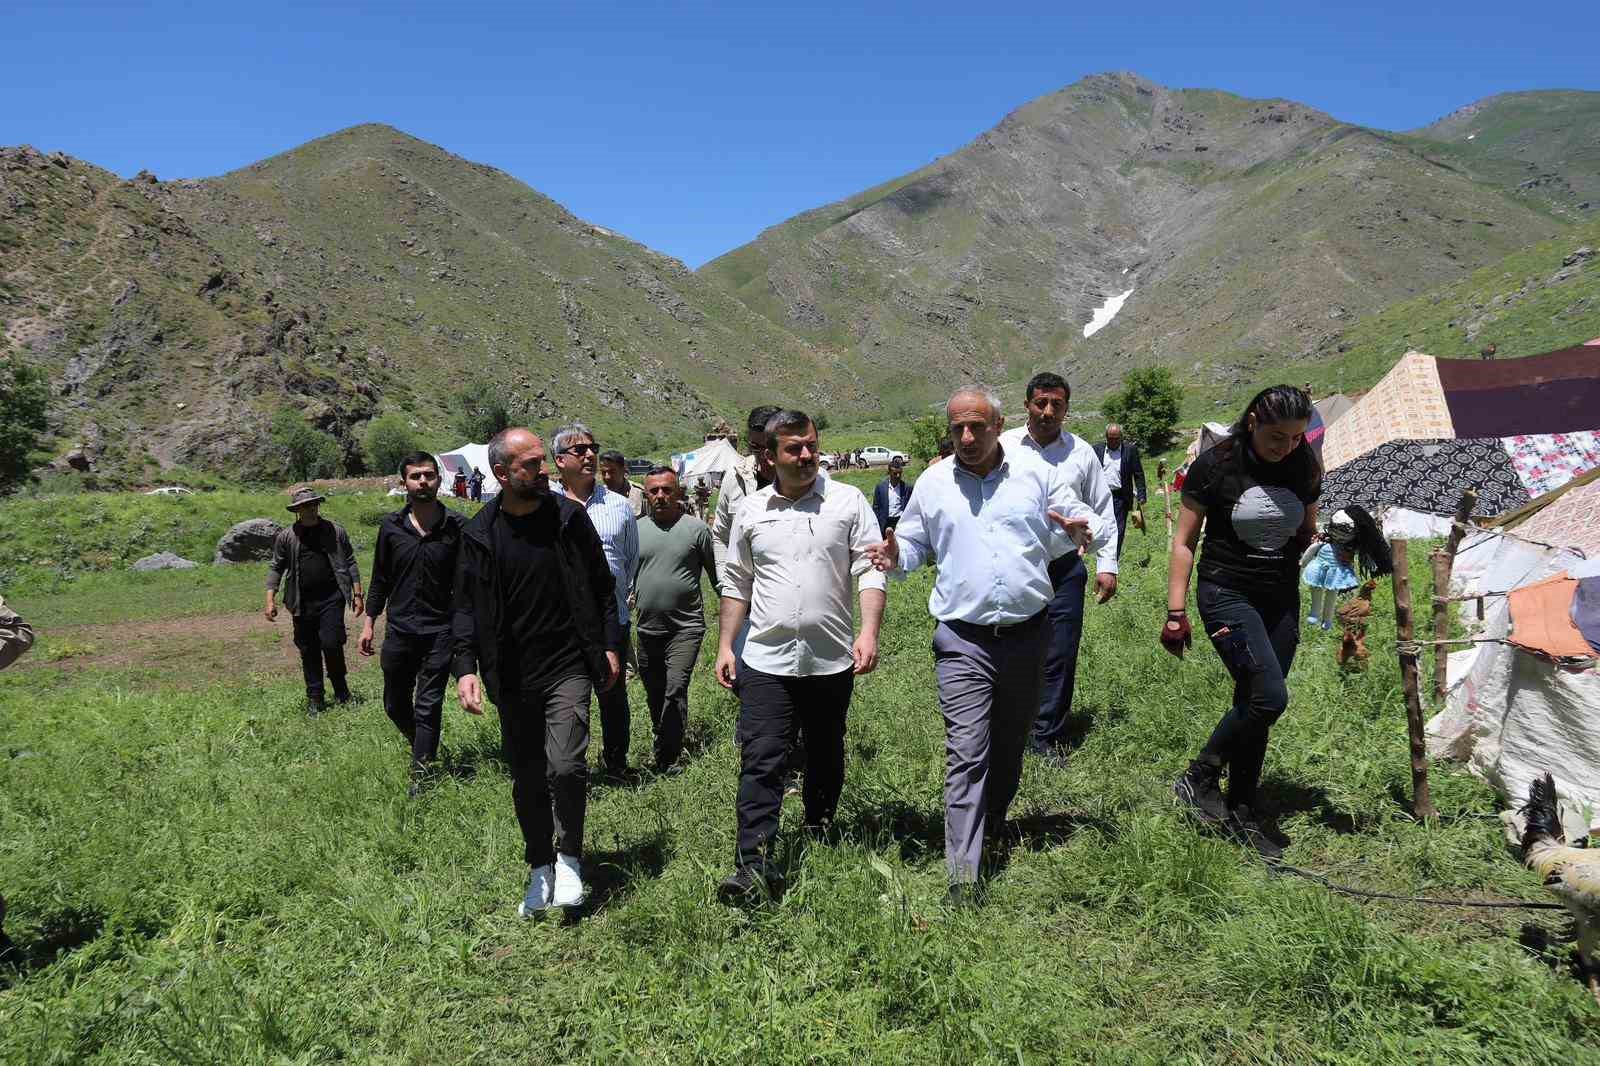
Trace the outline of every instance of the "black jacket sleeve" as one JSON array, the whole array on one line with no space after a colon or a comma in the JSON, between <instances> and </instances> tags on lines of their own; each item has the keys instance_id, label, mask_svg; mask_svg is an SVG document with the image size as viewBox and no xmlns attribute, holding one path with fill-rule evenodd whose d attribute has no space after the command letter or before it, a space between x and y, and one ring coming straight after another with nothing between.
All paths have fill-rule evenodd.
<instances>
[{"instance_id":1,"label":"black jacket sleeve","mask_svg":"<svg viewBox=\"0 0 1600 1066\"><path fill-rule=\"evenodd\" d=\"M1140 453L1136 445L1131 444L1127 446L1127 458L1132 470L1132 484L1137 501L1142 505L1146 500L1146 482Z\"/></svg>"},{"instance_id":2,"label":"black jacket sleeve","mask_svg":"<svg viewBox=\"0 0 1600 1066\"><path fill-rule=\"evenodd\" d=\"M387 545L389 540L390 524L387 518L377 528L369 586L367 590L366 603L366 615L372 619L377 619L384 611L389 593L388 562Z\"/></svg>"},{"instance_id":3,"label":"black jacket sleeve","mask_svg":"<svg viewBox=\"0 0 1600 1066\"><path fill-rule=\"evenodd\" d=\"M584 513L582 520L570 523L574 546L579 558L588 571L589 589L600 612L605 649L621 654L626 644L616 601L616 584L609 567L601 541L592 524Z\"/></svg>"},{"instance_id":4,"label":"black jacket sleeve","mask_svg":"<svg viewBox=\"0 0 1600 1066\"><path fill-rule=\"evenodd\" d=\"M458 555L453 600L452 633L452 673L457 678L478 672L478 647L476 590L478 582L473 579L473 568L467 557L467 548L464 542Z\"/></svg>"},{"instance_id":5,"label":"black jacket sleeve","mask_svg":"<svg viewBox=\"0 0 1600 1066\"><path fill-rule=\"evenodd\" d=\"M878 483L874 490L872 501L872 507L878 524L881 537L887 524L889 513L888 493L892 491L887 480L883 480Z\"/></svg>"},{"instance_id":6,"label":"black jacket sleeve","mask_svg":"<svg viewBox=\"0 0 1600 1066\"><path fill-rule=\"evenodd\" d=\"M344 527L335 523L336 543L339 556L338 565L347 573L352 589L360 583L360 576L359 565L352 544Z\"/></svg>"}]
</instances>

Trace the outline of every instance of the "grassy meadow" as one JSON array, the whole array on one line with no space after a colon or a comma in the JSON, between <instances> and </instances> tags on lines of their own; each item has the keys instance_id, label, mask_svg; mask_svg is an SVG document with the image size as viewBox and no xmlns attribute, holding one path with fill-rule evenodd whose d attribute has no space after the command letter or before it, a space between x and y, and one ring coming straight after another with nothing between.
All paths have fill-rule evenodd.
<instances>
[{"instance_id":1,"label":"grassy meadow","mask_svg":"<svg viewBox=\"0 0 1600 1066\"><path fill-rule=\"evenodd\" d=\"M523 923L514 914L526 875L495 723L445 704L444 779L418 802L405 799L405 751L379 705L380 674L370 662L351 677L360 702L308 720L284 625L259 618L261 565L131 575L125 561L167 547L208 563L211 543L233 520L279 512L278 496L216 493L180 501L91 496L0 504L5 597L43 628L38 648L0 677L0 881L19 955L0 975L0 1063L663 1062L1503 1063L1600 1061L1600 1012L1571 969L1570 923L1562 912L1459 909L1351 899L1270 870L1230 843L1197 833L1176 812L1168 788L1224 708L1226 675L1204 641L1181 663L1158 648L1166 554L1159 535L1130 533L1120 595L1088 612L1077 699L1079 745L1063 769L1030 759L1014 814L1017 835L978 911L943 910L942 735L930 658L929 572L892 584L878 671L858 681L848 731L848 773L836 837L785 839L789 894L764 910L727 910L712 895L733 859L736 703L710 680L711 640L692 689L689 758L681 774L591 784L585 867L595 892L583 914ZM1308 631L1292 680L1293 703L1275 733L1262 793L1293 841L1288 861L1373 890L1444 897L1548 900L1503 844L1491 791L1458 769L1434 768L1440 823L1418 826L1406 814L1409 774L1389 597L1381 591L1368 672L1340 677L1330 636ZM370 520L393 502L369 495L329 501L370 562ZM648 761L649 725L636 684L632 763Z\"/></svg>"}]
</instances>

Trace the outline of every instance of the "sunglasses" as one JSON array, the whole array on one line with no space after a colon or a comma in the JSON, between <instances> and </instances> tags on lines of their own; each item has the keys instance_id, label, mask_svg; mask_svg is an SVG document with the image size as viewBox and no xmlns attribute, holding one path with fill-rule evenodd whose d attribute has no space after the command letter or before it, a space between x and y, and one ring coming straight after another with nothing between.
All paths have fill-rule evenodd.
<instances>
[{"instance_id":1,"label":"sunglasses","mask_svg":"<svg viewBox=\"0 0 1600 1066\"><path fill-rule=\"evenodd\" d=\"M581 443L568 446L559 450L557 454L570 454L583 455L597 453L599 449L597 445L590 443Z\"/></svg>"}]
</instances>

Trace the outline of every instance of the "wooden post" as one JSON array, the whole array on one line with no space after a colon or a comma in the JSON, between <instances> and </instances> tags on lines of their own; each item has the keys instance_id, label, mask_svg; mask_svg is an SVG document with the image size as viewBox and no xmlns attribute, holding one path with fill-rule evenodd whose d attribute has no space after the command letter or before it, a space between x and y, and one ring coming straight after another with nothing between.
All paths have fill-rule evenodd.
<instances>
[{"instance_id":1,"label":"wooden post","mask_svg":"<svg viewBox=\"0 0 1600 1066\"><path fill-rule=\"evenodd\" d=\"M1389 542L1394 562L1393 583L1396 617L1396 636L1399 643L1398 655L1406 707L1413 785L1413 814L1420 820L1438 817L1430 796L1417 651L1410 646L1415 637L1412 610L1407 540L1396 538Z\"/></svg>"},{"instance_id":2,"label":"wooden post","mask_svg":"<svg viewBox=\"0 0 1600 1066\"><path fill-rule=\"evenodd\" d=\"M1434 641L1443 641L1448 638L1450 613L1448 596L1454 558L1464 536L1465 528L1478 499L1475 489L1467 489L1457 507L1451 529L1444 547L1431 553L1433 592L1432 614ZM1442 644L1434 644L1434 700L1444 700L1447 684L1447 652Z\"/></svg>"},{"instance_id":3,"label":"wooden post","mask_svg":"<svg viewBox=\"0 0 1600 1066\"><path fill-rule=\"evenodd\" d=\"M1161 485L1164 503L1166 535L1170 543L1174 530L1170 500L1170 490L1165 460L1161 458L1158 462L1157 476Z\"/></svg>"}]
</instances>

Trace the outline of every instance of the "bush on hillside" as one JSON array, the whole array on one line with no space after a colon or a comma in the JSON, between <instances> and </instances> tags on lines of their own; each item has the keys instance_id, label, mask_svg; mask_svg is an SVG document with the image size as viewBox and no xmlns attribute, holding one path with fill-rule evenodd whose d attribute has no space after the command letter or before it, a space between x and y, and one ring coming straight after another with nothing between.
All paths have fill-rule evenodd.
<instances>
[{"instance_id":1,"label":"bush on hillside","mask_svg":"<svg viewBox=\"0 0 1600 1066\"><path fill-rule=\"evenodd\" d=\"M453 393L449 401L451 410L456 412L452 425L456 432L468 442L484 444L502 430L514 424L514 412L504 398L503 389L493 383L479 380L468 383Z\"/></svg>"},{"instance_id":2,"label":"bush on hillside","mask_svg":"<svg viewBox=\"0 0 1600 1066\"><path fill-rule=\"evenodd\" d=\"M1178 421L1182 394L1169 369L1164 367L1151 367L1132 370L1124 377L1122 390L1106 398L1100 406L1108 421L1120 423L1126 436L1143 444L1147 452L1154 453L1166 450L1174 440L1173 431Z\"/></svg>"},{"instance_id":3,"label":"bush on hillside","mask_svg":"<svg viewBox=\"0 0 1600 1066\"><path fill-rule=\"evenodd\" d=\"M30 466L29 456L38 446L47 429L46 414L48 387L44 373L31 365L11 359L0 360L0 493L5 493L19 485L27 476Z\"/></svg>"},{"instance_id":4,"label":"bush on hillside","mask_svg":"<svg viewBox=\"0 0 1600 1066\"><path fill-rule=\"evenodd\" d=\"M940 442L948 433L947 420L940 416L925 416L910 420L911 440L909 451L912 457L927 463L937 456Z\"/></svg>"},{"instance_id":5,"label":"bush on hillside","mask_svg":"<svg viewBox=\"0 0 1600 1066\"><path fill-rule=\"evenodd\" d=\"M401 459L410 454L419 450L420 444L417 436L404 416L391 411L372 420L365 431L363 443L369 469L376 474L386 475L396 473Z\"/></svg>"},{"instance_id":6,"label":"bush on hillside","mask_svg":"<svg viewBox=\"0 0 1600 1066\"><path fill-rule=\"evenodd\" d=\"M314 428L292 409L280 408L273 418L269 432L273 441L282 450L286 473L297 480L338 476L340 467L341 452L338 443L331 435Z\"/></svg>"}]
</instances>

